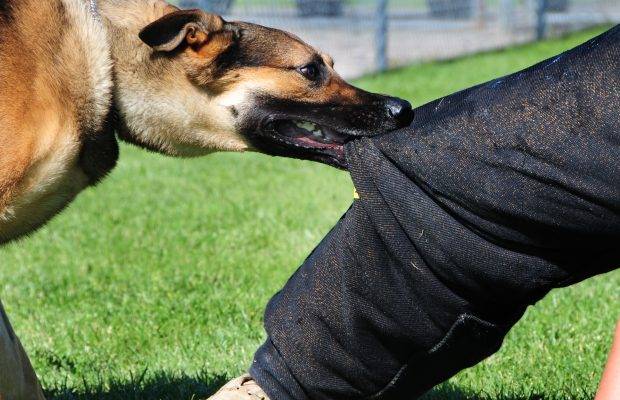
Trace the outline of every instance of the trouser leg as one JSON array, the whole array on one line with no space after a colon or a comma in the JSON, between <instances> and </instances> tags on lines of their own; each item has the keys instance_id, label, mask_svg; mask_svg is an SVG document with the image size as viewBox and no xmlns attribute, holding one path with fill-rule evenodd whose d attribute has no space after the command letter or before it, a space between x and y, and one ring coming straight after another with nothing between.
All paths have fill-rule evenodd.
<instances>
[{"instance_id":1,"label":"trouser leg","mask_svg":"<svg viewBox=\"0 0 620 400\"><path fill-rule=\"evenodd\" d=\"M592 252L591 263L568 269L546 258L504 248L487 240L458 222L417 186L408 184L397 168L377 164L370 168L388 180L391 188L399 188L388 197L375 196L363 184L357 187L362 199L358 200L267 307L265 325L269 338L256 354L250 373L273 400L309 400L413 399L462 370L478 363L498 350L505 336L527 309L554 288L567 285L614 268L608 260L620 260L618 252Z\"/></svg>"},{"instance_id":2,"label":"trouser leg","mask_svg":"<svg viewBox=\"0 0 620 400\"><path fill-rule=\"evenodd\" d=\"M3 307L0 301L0 400L43 400L44 396L38 379L26 354L10 323L7 315Z\"/></svg>"},{"instance_id":3,"label":"trouser leg","mask_svg":"<svg viewBox=\"0 0 620 400\"><path fill-rule=\"evenodd\" d=\"M373 226L362 205L358 201L318 247L267 308L265 326L270 338L257 353L250 373L273 400L333 400L414 398L462 369L475 364L498 350L505 335L526 309L524 303L502 308L499 300L487 308L474 305L448 283L450 279L432 270L414 247L376 246L387 242L400 243L402 238L385 236L368 227ZM502 280L490 271L486 278L480 278L477 283L482 287L493 285L493 280ZM417 234L425 241L422 226ZM395 230L389 233L398 236L404 234Z\"/></svg>"},{"instance_id":4,"label":"trouser leg","mask_svg":"<svg viewBox=\"0 0 620 400\"><path fill-rule=\"evenodd\" d=\"M542 299L551 289L563 287L620 267L620 119L616 106L620 103L620 26L597 38L560 56L518 73L435 101L417 109L412 127L374 138L351 141L346 147L351 174L360 198L267 307L265 325L269 338L257 354L250 373L273 400L297 400L412 399L463 369L473 365L495 352L527 307Z\"/></svg>"}]
</instances>

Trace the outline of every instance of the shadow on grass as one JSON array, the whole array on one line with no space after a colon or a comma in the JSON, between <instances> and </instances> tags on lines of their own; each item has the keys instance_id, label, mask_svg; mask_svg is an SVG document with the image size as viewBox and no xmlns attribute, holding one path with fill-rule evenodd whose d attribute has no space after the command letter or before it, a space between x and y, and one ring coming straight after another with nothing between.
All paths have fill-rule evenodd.
<instances>
[{"instance_id":1,"label":"shadow on grass","mask_svg":"<svg viewBox=\"0 0 620 400\"><path fill-rule=\"evenodd\" d=\"M444 383L424 395L420 400L561 400L592 399L593 395L588 395L585 391L574 395L567 395L564 393L556 395L540 394L517 395L513 394L509 394L491 395L476 393L462 389L457 386L450 383Z\"/></svg>"},{"instance_id":2,"label":"shadow on grass","mask_svg":"<svg viewBox=\"0 0 620 400\"><path fill-rule=\"evenodd\" d=\"M72 388L64 387L46 390L46 400L195 400L206 399L232 378L224 374L214 375L201 372L195 378L182 374L173 374L162 372L148 374L145 370L140 376L132 376L124 380L107 380L103 383L95 385L83 385L87 388L77 390ZM589 399L593 398L584 392L567 396L566 393L556 395L538 394L519 395L509 394L491 395L476 393L462 389L450 383L444 383L424 395L420 400L564 400Z\"/></svg>"},{"instance_id":3,"label":"shadow on grass","mask_svg":"<svg viewBox=\"0 0 620 400\"><path fill-rule=\"evenodd\" d=\"M102 380L102 383L94 385L82 385L86 388L75 389L68 387L59 387L46 390L45 395L48 400L192 400L205 399L214 393L223 385L231 379L226 375L213 375L205 373L200 373L194 377L181 374L173 374L165 372L149 373L145 371L140 375L132 375L127 379Z\"/></svg>"}]
</instances>

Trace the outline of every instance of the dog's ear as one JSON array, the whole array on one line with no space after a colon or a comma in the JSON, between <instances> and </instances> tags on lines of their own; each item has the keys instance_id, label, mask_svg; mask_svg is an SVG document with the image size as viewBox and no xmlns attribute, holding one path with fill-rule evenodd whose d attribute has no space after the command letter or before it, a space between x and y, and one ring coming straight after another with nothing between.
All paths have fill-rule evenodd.
<instances>
[{"instance_id":1,"label":"dog's ear","mask_svg":"<svg viewBox=\"0 0 620 400\"><path fill-rule=\"evenodd\" d=\"M200 10L181 10L172 12L143 28L139 34L141 40L156 51L169 52L179 48L184 42L198 52L204 48L218 33L223 31L225 27L225 21L219 16L214 14L210 14ZM221 40L214 40L214 45L222 46Z\"/></svg>"}]
</instances>

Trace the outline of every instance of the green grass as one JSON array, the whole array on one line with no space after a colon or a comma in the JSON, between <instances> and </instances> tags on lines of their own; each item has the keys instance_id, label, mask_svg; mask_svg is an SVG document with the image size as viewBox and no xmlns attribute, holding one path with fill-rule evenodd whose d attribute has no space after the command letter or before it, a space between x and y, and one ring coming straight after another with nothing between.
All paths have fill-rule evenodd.
<instances>
[{"instance_id":1,"label":"green grass","mask_svg":"<svg viewBox=\"0 0 620 400\"><path fill-rule=\"evenodd\" d=\"M219 154L197 160L173 160L123 145L120 165L103 184L82 194L69 209L29 239L0 249L0 294L18 332L33 361L49 397L59 399L186 399L211 393L219 384L245 370L264 335L261 324L263 307L350 204L352 188L348 174L315 164L250 154ZM508 337L503 350L482 364L464 372L429 395L429 399L591 399L595 391L620 305L620 271L553 293L529 312ZM566 38L447 62L420 65L362 79L357 83L366 88L409 98L417 104L521 68L573 46L597 34L600 30L576 34Z\"/></svg>"}]
</instances>

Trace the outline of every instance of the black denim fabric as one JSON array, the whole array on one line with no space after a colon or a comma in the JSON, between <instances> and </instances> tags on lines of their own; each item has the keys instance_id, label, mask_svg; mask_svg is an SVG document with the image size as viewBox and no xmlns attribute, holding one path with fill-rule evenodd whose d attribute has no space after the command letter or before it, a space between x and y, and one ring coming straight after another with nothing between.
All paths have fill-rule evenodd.
<instances>
[{"instance_id":1,"label":"black denim fabric","mask_svg":"<svg viewBox=\"0 0 620 400\"><path fill-rule=\"evenodd\" d=\"M615 28L575 49L526 70L447 97L420 107L412 127L381 136L357 140L346 147L351 173L360 197L267 307L265 323L269 338L256 356L250 373L274 400L413 399L463 369L473 365L497 351L510 328L520 319L526 309L552 290L620 267L620 28Z\"/></svg>"}]
</instances>

